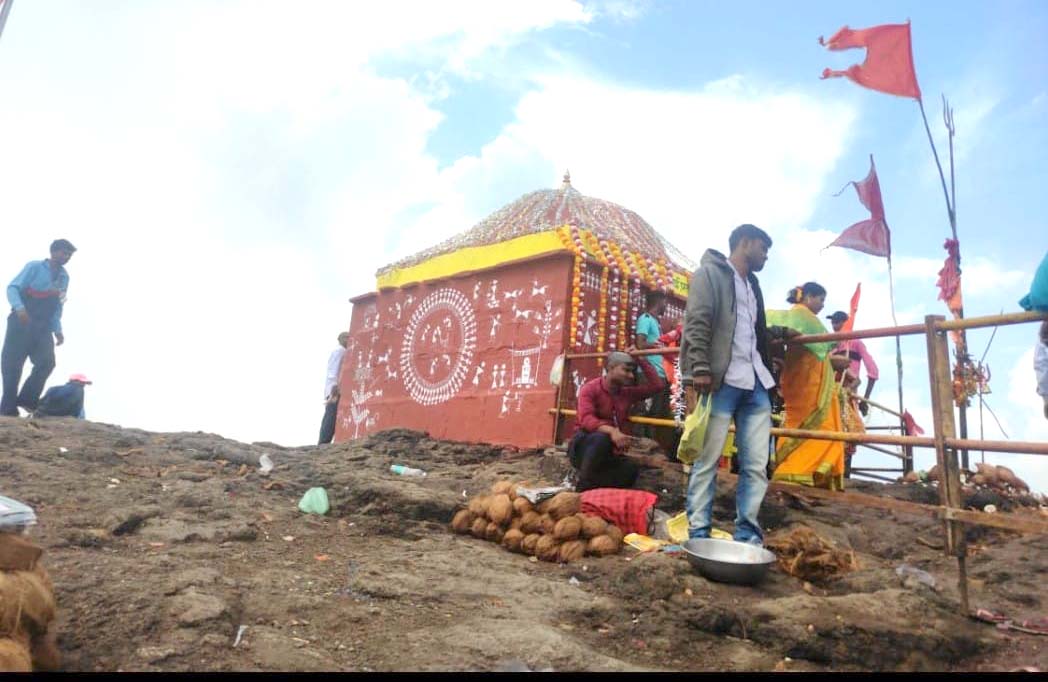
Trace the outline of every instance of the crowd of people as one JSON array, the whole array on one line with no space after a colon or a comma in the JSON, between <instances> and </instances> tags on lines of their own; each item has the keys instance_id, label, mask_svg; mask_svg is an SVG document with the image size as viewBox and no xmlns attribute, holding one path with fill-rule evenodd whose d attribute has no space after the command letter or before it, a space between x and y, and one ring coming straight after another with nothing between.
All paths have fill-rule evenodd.
<instances>
[{"instance_id":1,"label":"crowd of people","mask_svg":"<svg viewBox=\"0 0 1048 682\"><path fill-rule=\"evenodd\" d=\"M641 406L637 413L652 417L671 418L668 386L676 376L683 395L681 414L692 413L700 397L708 396L710 411L700 455L690 466L686 502L690 538L710 537L716 478L732 423L735 428L733 470L738 472L734 541L763 544L763 533L757 518L770 478L839 490L850 473L854 444L792 437L771 438L772 415L786 429L863 432L872 392L879 377L877 364L861 339L836 342L786 343L793 337L828 333L821 317L828 291L818 282L808 282L788 290L785 309L767 309L757 275L766 264L773 239L756 225L740 225L730 235L728 256L709 248L691 280L684 320L659 320L666 307L663 295L653 293L637 323L635 347L608 355L605 375L587 382L578 394L577 430L568 449L578 475L577 489L634 485L638 468L622 455L631 444L631 425L625 417L631 404ZM1037 359L1048 418L1048 325L1042 325ZM660 355L647 355L638 364L629 352L680 345L677 367L669 366ZM838 310L827 317L836 333L845 330L851 316ZM667 440L649 431L664 446ZM676 448L665 448L672 458ZM643 369L643 381L634 370Z\"/></svg>"}]
</instances>

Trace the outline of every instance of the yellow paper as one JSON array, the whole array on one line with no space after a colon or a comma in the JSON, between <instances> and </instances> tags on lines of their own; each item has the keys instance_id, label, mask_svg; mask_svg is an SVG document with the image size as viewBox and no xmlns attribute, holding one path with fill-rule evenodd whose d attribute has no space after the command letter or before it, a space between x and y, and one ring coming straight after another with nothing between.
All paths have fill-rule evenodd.
<instances>
[{"instance_id":1,"label":"yellow paper","mask_svg":"<svg viewBox=\"0 0 1048 682\"><path fill-rule=\"evenodd\" d=\"M665 522L669 536L674 542L679 544L684 542L689 539L688 532L688 521L686 511L681 513ZM710 532L710 537L721 539L732 539L732 535L718 528L712 528Z\"/></svg>"},{"instance_id":2,"label":"yellow paper","mask_svg":"<svg viewBox=\"0 0 1048 682\"><path fill-rule=\"evenodd\" d=\"M623 538L624 543L642 552L648 552L655 551L668 543L648 536L635 533L630 533Z\"/></svg>"}]
</instances>

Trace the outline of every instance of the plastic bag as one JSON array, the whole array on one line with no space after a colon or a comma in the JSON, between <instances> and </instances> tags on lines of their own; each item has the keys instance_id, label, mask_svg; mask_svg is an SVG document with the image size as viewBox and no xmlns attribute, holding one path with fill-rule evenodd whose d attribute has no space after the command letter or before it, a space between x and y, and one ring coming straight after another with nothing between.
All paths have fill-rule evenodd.
<instances>
[{"instance_id":1,"label":"plastic bag","mask_svg":"<svg viewBox=\"0 0 1048 682\"><path fill-rule=\"evenodd\" d=\"M685 418L682 436L678 446L677 459L686 464L692 464L698 459L704 445L707 428L712 407L712 393L707 393L698 397L694 411Z\"/></svg>"},{"instance_id":2,"label":"plastic bag","mask_svg":"<svg viewBox=\"0 0 1048 682\"><path fill-rule=\"evenodd\" d=\"M36 524L36 515L32 508L18 501L8 497L0 496L0 532L22 532L27 526Z\"/></svg>"},{"instance_id":3,"label":"plastic bag","mask_svg":"<svg viewBox=\"0 0 1048 682\"><path fill-rule=\"evenodd\" d=\"M325 489L321 487L315 487L309 489L303 496L298 505L299 510L305 513L312 513L320 515L325 515L330 509L328 497Z\"/></svg>"}]
</instances>

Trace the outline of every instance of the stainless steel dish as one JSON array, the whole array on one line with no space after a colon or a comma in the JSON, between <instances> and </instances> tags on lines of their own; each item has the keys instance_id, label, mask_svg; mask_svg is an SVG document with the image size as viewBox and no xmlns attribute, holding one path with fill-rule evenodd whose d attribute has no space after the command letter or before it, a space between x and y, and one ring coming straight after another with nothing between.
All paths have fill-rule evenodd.
<instances>
[{"instance_id":1,"label":"stainless steel dish","mask_svg":"<svg viewBox=\"0 0 1048 682\"><path fill-rule=\"evenodd\" d=\"M748 585L753 585L764 579L771 565L776 562L776 556L768 550L758 546L729 540L708 538L686 540L682 545L689 561L705 577L714 581Z\"/></svg>"}]
</instances>

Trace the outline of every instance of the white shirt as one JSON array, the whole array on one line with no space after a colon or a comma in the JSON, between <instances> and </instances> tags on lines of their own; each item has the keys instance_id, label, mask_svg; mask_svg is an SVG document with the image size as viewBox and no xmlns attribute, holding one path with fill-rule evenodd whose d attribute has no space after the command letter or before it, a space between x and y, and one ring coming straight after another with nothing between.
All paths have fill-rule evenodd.
<instances>
[{"instance_id":1,"label":"white shirt","mask_svg":"<svg viewBox=\"0 0 1048 682\"><path fill-rule=\"evenodd\" d=\"M755 330L758 309L755 294L747 279L743 279L729 259L733 274L736 305L736 322L732 345L731 359L722 383L744 390L753 390L755 386L755 372L765 389L771 389L775 384L773 377L765 366L757 348L757 338Z\"/></svg>"},{"instance_id":2,"label":"white shirt","mask_svg":"<svg viewBox=\"0 0 1048 682\"><path fill-rule=\"evenodd\" d=\"M338 382L338 378L341 362L345 353L345 349L340 347L331 353L328 360L324 391L324 400L330 397L332 390Z\"/></svg>"},{"instance_id":3,"label":"white shirt","mask_svg":"<svg viewBox=\"0 0 1048 682\"><path fill-rule=\"evenodd\" d=\"M1037 378L1037 393L1048 400L1048 346L1038 341L1034 356L1034 365Z\"/></svg>"}]
</instances>

